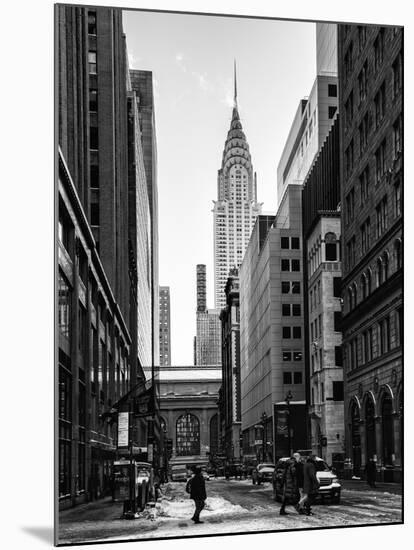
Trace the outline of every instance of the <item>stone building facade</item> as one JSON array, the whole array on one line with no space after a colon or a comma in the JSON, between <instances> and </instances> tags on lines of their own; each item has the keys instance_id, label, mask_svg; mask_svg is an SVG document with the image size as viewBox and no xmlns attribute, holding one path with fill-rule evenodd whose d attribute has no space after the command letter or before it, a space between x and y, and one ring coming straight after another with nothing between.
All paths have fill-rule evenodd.
<instances>
[{"instance_id":1,"label":"stone building facade","mask_svg":"<svg viewBox=\"0 0 414 550\"><path fill-rule=\"evenodd\" d=\"M224 426L223 434L224 438L224 453L228 459L240 459L242 455L241 436L241 393L240 370L240 311L238 270L234 269L230 271L225 290L227 306L221 311L220 317L222 329L222 380L223 420Z\"/></svg>"},{"instance_id":2,"label":"stone building facade","mask_svg":"<svg viewBox=\"0 0 414 550\"><path fill-rule=\"evenodd\" d=\"M221 384L221 367L213 366L196 367L192 366L173 366L160 369L160 405L161 423L165 428L166 438L172 440L172 456L170 460L170 465L183 463L188 464L206 464L209 460L210 455L217 453L219 442L219 423L218 408L219 388Z\"/></svg>"},{"instance_id":3,"label":"stone building facade","mask_svg":"<svg viewBox=\"0 0 414 550\"><path fill-rule=\"evenodd\" d=\"M343 236L343 295L344 309L343 324L345 395L346 455L355 474L359 474L371 456L376 460L378 476L386 480L401 479L402 461L402 425L403 403L402 358L403 313L402 296L402 201L403 177L403 28L355 25L340 25L338 31L341 182L341 193Z\"/></svg>"}]
</instances>

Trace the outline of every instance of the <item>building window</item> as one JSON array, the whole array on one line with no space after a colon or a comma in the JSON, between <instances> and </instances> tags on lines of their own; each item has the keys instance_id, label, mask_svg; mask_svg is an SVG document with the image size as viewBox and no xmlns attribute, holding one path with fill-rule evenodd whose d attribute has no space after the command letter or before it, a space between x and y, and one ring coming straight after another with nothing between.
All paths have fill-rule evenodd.
<instances>
[{"instance_id":1,"label":"building window","mask_svg":"<svg viewBox=\"0 0 414 550\"><path fill-rule=\"evenodd\" d=\"M383 266L382 259L380 258L378 258L377 263L377 287L378 287L382 284L384 280L383 275Z\"/></svg>"},{"instance_id":2,"label":"building window","mask_svg":"<svg viewBox=\"0 0 414 550\"><path fill-rule=\"evenodd\" d=\"M402 55L403 54L399 53L397 58L393 64L392 68L393 72L393 97L394 99L401 93L402 89Z\"/></svg>"},{"instance_id":3,"label":"building window","mask_svg":"<svg viewBox=\"0 0 414 550\"><path fill-rule=\"evenodd\" d=\"M187 413L178 418L176 426L176 450L177 456L192 456L200 454L200 425L197 417L189 413Z\"/></svg>"},{"instance_id":4,"label":"building window","mask_svg":"<svg viewBox=\"0 0 414 550\"><path fill-rule=\"evenodd\" d=\"M333 277L333 296L336 297L340 298L341 296L341 277Z\"/></svg>"},{"instance_id":5,"label":"building window","mask_svg":"<svg viewBox=\"0 0 414 550\"><path fill-rule=\"evenodd\" d=\"M72 432L72 376L63 366L59 366L59 408L58 412L59 416L59 496L69 495L71 491L70 487L71 481L71 454Z\"/></svg>"},{"instance_id":6,"label":"building window","mask_svg":"<svg viewBox=\"0 0 414 550\"><path fill-rule=\"evenodd\" d=\"M396 159L402 151L402 119L401 114L397 119L393 126L393 153L394 159Z\"/></svg>"},{"instance_id":7,"label":"building window","mask_svg":"<svg viewBox=\"0 0 414 550\"><path fill-rule=\"evenodd\" d=\"M96 35L97 34L96 29L96 12L92 11L88 11L88 34L92 35Z\"/></svg>"},{"instance_id":8,"label":"building window","mask_svg":"<svg viewBox=\"0 0 414 550\"><path fill-rule=\"evenodd\" d=\"M325 257L326 261L337 261L337 247L336 243L326 243L325 246Z\"/></svg>"},{"instance_id":9,"label":"building window","mask_svg":"<svg viewBox=\"0 0 414 550\"><path fill-rule=\"evenodd\" d=\"M361 206L363 206L367 199L369 194L369 166L367 165L363 172L361 174L359 178L360 186Z\"/></svg>"},{"instance_id":10,"label":"building window","mask_svg":"<svg viewBox=\"0 0 414 550\"><path fill-rule=\"evenodd\" d=\"M342 381L333 381L332 385L333 393L333 401L343 401L344 399L344 386Z\"/></svg>"},{"instance_id":11,"label":"building window","mask_svg":"<svg viewBox=\"0 0 414 550\"><path fill-rule=\"evenodd\" d=\"M58 305L58 319L59 331L64 337L69 339L70 335L70 325L71 303L71 290L66 280L63 275L59 272L58 291L59 298Z\"/></svg>"},{"instance_id":12,"label":"building window","mask_svg":"<svg viewBox=\"0 0 414 550\"><path fill-rule=\"evenodd\" d=\"M381 144L375 153L376 169L376 183L378 184L381 180L384 175L386 170L385 165L386 142L384 139Z\"/></svg>"},{"instance_id":13,"label":"building window","mask_svg":"<svg viewBox=\"0 0 414 550\"><path fill-rule=\"evenodd\" d=\"M389 255L387 251L385 251L382 257L383 263L383 276L385 282L388 278L389 260Z\"/></svg>"},{"instance_id":14,"label":"building window","mask_svg":"<svg viewBox=\"0 0 414 550\"><path fill-rule=\"evenodd\" d=\"M291 240L291 248L294 249L299 249L300 247L300 241L299 237L292 237Z\"/></svg>"},{"instance_id":15,"label":"building window","mask_svg":"<svg viewBox=\"0 0 414 550\"><path fill-rule=\"evenodd\" d=\"M367 219L361 227L360 229L361 233L361 245L362 253L366 253L369 250L370 246L370 218L368 217Z\"/></svg>"},{"instance_id":16,"label":"building window","mask_svg":"<svg viewBox=\"0 0 414 550\"><path fill-rule=\"evenodd\" d=\"M300 316L301 314L301 305L299 304L292 304L292 315L295 316Z\"/></svg>"},{"instance_id":17,"label":"building window","mask_svg":"<svg viewBox=\"0 0 414 550\"><path fill-rule=\"evenodd\" d=\"M368 77L368 65L366 60L358 76L359 101L359 103L360 103L365 100L365 99L367 95Z\"/></svg>"},{"instance_id":18,"label":"building window","mask_svg":"<svg viewBox=\"0 0 414 550\"><path fill-rule=\"evenodd\" d=\"M97 112L98 98L98 93L97 89L89 89L89 111L92 112Z\"/></svg>"},{"instance_id":19,"label":"building window","mask_svg":"<svg viewBox=\"0 0 414 550\"><path fill-rule=\"evenodd\" d=\"M361 157L367 147L368 141L368 114L365 114L359 127L359 132L360 152Z\"/></svg>"},{"instance_id":20,"label":"building window","mask_svg":"<svg viewBox=\"0 0 414 550\"><path fill-rule=\"evenodd\" d=\"M90 216L90 222L92 226L99 226L99 203L91 203L90 208L91 215Z\"/></svg>"},{"instance_id":21,"label":"building window","mask_svg":"<svg viewBox=\"0 0 414 550\"><path fill-rule=\"evenodd\" d=\"M337 85L335 84L328 84L328 96L331 97L337 97Z\"/></svg>"},{"instance_id":22,"label":"building window","mask_svg":"<svg viewBox=\"0 0 414 550\"><path fill-rule=\"evenodd\" d=\"M358 26L358 37L359 51L361 52L364 47L366 43L366 32L367 28L365 25L362 25Z\"/></svg>"},{"instance_id":23,"label":"building window","mask_svg":"<svg viewBox=\"0 0 414 550\"><path fill-rule=\"evenodd\" d=\"M291 309L290 304L282 304L282 316L290 316L291 314Z\"/></svg>"},{"instance_id":24,"label":"building window","mask_svg":"<svg viewBox=\"0 0 414 550\"><path fill-rule=\"evenodd\" d=\"M350 143L345 152L345 160L346 176L349 177L352 171L354 164L354 147L353 138Z\"/></svg>"},{"instance_id":25,"label":"building window","mask_svg":"<svg viewBox=\"0 0 414 550\"><path fill-rule=\"evenodd\" d=\"M299 326L300 327L295 326L294 328L293 326L293 338L296 339L300 339L301 337L301 327Z\"/></svg>"},{"instance_id":26,"label":"building window","mask_svg":"<svg viewBox=\"0 0 414 550\"><path fill-rule=\"evenodd\" d=\"M290 351L283 351L282 353L282 357L283 361L288 361L288 362L292 361L292 352Z\"/></svg>"},{"instance_id":27,"label":"building window","mask_svg":"<svg viewBox=\"0 0 414 550\"><path fill-rule=\"evenodd\" d=\"M302 361L302 352L296 351L297 352L293 352L293 360L296 361Z\"/></svg>"},{"instance_id":28,"label":"building window","mask_svg":"<svg viewBox=\"0 0 414 550\"><path fill-rule=\"evenodd\" d=\"M289 237L281 237L281 248L284 249L289 249Z\"/></svg>"},{"instance_id":29,"label":"building window","mask_svg":"<svg viewBox=\"0 0 414 550\"><path fill-rule=\"evenodd\" d=\"M375 71L377 71L381 65L383 61L384 51L384 28L381 28L378 33L377 37L374 42L374 67Z\"/></svg>"},{"instance_id":30,"label":"building window","mask_svg":"<svg viewBox=\"0 0 414 550\"><path fill-rule=\"evenodd\" d=\"M283 372L283 384L288 385L292 384L292 373L290 372L285 372L287 371Z\"/></svg>"},{"instance_id":31,"label":"building window","mask_svg":"<svg viewBox=\"0 0 414 550\"><path fill-rule=\"evenodd\" d=\"M294 372L294 384L302 384L302 372Z\"/></svg>"},{"instance_id":32,"label":"building window","mask_svg":"<svg viewBox=\"0 0 414 550\"><path fill-rule=\"evenodd\" d=\"M292 271L300 271L300 260L294 259L292 259L291 262L292 267Z\"/></svg>"},{"instance_id":33,"label":"building window","mask_svg":"<svg viewBox=\"0 0 414 550\"><path fill-rule=\"evenodd\" d=\"M380 347L380 354L384 354L388 352L390 348L390 322L388 316L379 322Z\"/></svg>"},{"instance_id":34,"label":"building window","mask_svg":"<svg viewBox=\"0 0 414 550\"><path fill-rule=\"evenodd\" d=\"M300 282L298 281L292 281L291 284L291 290L292 294L300 294Z\"/></svg>"},{"instance_id":35,"label":"building window","mask_svg":"<svg viewBox=\"0 0 414 550\"><path fill-rule=\"evenodd\" d=\"M335 346L335 366L342 366L342 346Z\"/></svg>"},{"instance_id":36,"label":"building window","mask_svg":"<svg viewBox=\"0 0 414 550\"><path fill-rule=\"evenodd\" d=\"M92 165L91 163L90 168L90 187L93 188L99 188L99 166L97 165Z\"/></svg>"},{"instance_id":37,"label":"building window","mask_svg":"<svg viewBox=\"0 0 414 550\"><path fill-rule=\"evenodd\" d=\"M378 128L383 119L385 115L386 104L385 101L385 80L381 86L374 99L375 111L375 118L376 128Z\"/></svg>"},{"instance_id":38,"label":"building window","mask_svg":"<svg viewBox=\"0 0 414 550\"><path fill-rule=\"evenodd\" d=\"M334 331L336 332L340 332L341 330L341 322L342 316L341 312L337 311L335 311L334 314Z\"/></svg>"},{"instance_id":39,"label":"building window","mask_svg":"<svg viewBox=\"0 0 414 550\"><path fill-rule=\"evenodd\" d=\"M288 281L282 281L282 293L284 294L288 294L290 291L290 282Z\"/></svg>"},{"instance_id":40,"label":"building window","mask_svg":"<svg viewBox=\"0 0 414 550\"><path fill-rule=\"evenodd\" d=\"M290 271L290 260L288 259L282 259L281 262L281 270L284 271Z\"/></svg>"},{"instance_id":41,"label":"building window","mask_svg":"<svg viewBox=\"0 0 414 550\"><path fill-rule=\"evenodd\" d=\"M348 242L346 246L348 268L352 268L355 264L356 258L356 240L354 235Z\"/></svg>"},{"instance_id":42,"label":"building window","mask_svg":"<svg viewBox=\"0 0 414 550\"><path fill-rule=\"evenodd\" d=\"M284 339L290 339L291 337L291 327L289 326L283 326L282 329L282 335Z\"/></svg>"},{"instance_id":43,"label":"building window","mask_svg":"<svg viewBox=\"0 0 414 550\"><path fill-rule=\"evenodd\" d=\"M346 52L344 57L345 73L345 78L349 78L350 75L353 69L353 43L351 42Z\"/></svg>"},{"instance_id":44,"label":"building window","mask_svg":"<svg viewBox=\"0 0 414 550\"><path fill-rule=\"evenodd\" d=\"M400 239L396 239L394 243L395 263L396 268L397 270L401 268L402 266L402 258L401 241Z\"/></svg>"},{"instance_id":45,"label":"building window","mask_svg":"<svg viewBox=\"0 0 414 550\"><path fill-rule=\"evenodd\" d=\"M97 150L98 148L99 143L98 140L98 127L96 126L90 126L90 149L92 149Z\"/></svg>"},{"instance_id":46,"label":"building window","mask_svg":"<svg viewBox=\"0 0 414 550\"><path fill-rule=\"evenodd\" d=\"M377 228L377 239L386 231L388 224L388 213L387 196L385 195L376 208Z\"/></svg>"},{"instance_id":47,"label":"building window","mask_svg":"<svg viewBox=\"0 0 414 550\"><path fill-rule=\"evenodd\" d=\"M345 125L348 130L351 127L353 119L354 102L353 99L353 91L351 91L345 103Z\"/></svg>"},{"instance_id":48,"label":"building window","mask_svg":"<svg viewBox=\"0 0 414 550\"><path fill-rule=\"evenodd\" d=\"M337 107L335 106L328 106L328 118L331 119L333 118L337 110Z\"/></svg>"},{"instance_id":49,"label":"building window","mask_svg":"<svg viewBox=\"0 0 414 550\"><path fill-rule=\"evenodd\" d=\"M89 51L88 54L88 60L89 74L96 74L97 72L97 52L95 51Z\"/></svg>"}]
</instances>

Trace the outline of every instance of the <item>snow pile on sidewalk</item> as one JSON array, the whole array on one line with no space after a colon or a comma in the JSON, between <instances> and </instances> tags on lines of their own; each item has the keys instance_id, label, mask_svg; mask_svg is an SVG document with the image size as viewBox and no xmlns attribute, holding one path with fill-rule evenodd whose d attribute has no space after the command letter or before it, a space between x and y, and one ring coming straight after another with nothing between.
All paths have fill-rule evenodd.
<instances>
[{"instance_id":1,"label":"snow pile on sidewalk","mask_svg":"<svg viewBox=\"0 0 414 550\"><path fill-rule=\"evenodd\" d=\"M194 503L179 485L173 486L170 485L164 495L157 504L157 515L160 517L165 517L179 519L187 519L191 517L194 511ZM224 514L242 514L248 510L237 504L236 506L222 497L216 496L213 497L207 497L204 510L202 511L203 517L209 517L220 516Z\"/></svg>"}]
</instances>

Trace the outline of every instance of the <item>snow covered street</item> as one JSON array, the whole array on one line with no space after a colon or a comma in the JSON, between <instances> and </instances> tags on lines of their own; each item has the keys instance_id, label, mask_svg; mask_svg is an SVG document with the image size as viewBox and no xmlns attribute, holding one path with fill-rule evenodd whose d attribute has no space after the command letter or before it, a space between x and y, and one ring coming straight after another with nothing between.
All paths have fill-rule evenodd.
<instances>
[{"instance_id":1,"label":"snow covered street","mask_svg":"<svg viewBox=\"0 0 414 550\"><path fill-rule=\"evenodd\" d=\"M218 479L207 482L207 499L205 508L201 514L202 524L196 525L190 520L194 510L194 504L185 492L185 485L181 483L169 483L163 486L163 494L154 507L144 511L138 519L129 521L121 519L122 505L108 500L91 503L60 513L60 542L102 541L134 539L143 539L228 533L237 533L261 531L270 531L337 526L390 523L400 523L402 500L401 495L385 491L365 490L364 486L356 488L343 488L341 504L337 505L325 504L318 504L313 507L314 515L309 517L300 515L291 507L287 507L288 516L279 516L279 504L272 500L271 484L253 486L250 480L241 481Z\"/></svg>"}]
</instances>

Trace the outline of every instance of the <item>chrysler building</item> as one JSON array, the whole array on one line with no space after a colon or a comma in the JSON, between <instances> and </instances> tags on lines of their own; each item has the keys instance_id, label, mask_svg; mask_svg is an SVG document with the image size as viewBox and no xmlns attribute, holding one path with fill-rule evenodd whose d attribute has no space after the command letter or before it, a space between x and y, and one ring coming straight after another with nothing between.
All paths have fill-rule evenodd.
<instances>
[{"instance_id":1,"label":"chrysler building","mask_svg":"<svg viewBox=\"0 0 414 550\"><path fill-rule=\"evenodd\" d=\"M215 307L220 309L224 307L226 301L224 289L228 278L230 269L239 267L243 259L256 218L261 211L261 203L257 203L257 189L256 174L253 170L249 148L242 126L238 110L237 95L236 64L234 70L234 103L231 122L224 148L221 167L218 171L218 198L214 203L214 253L215 285Z\"/></svg>"}]
</instances>

